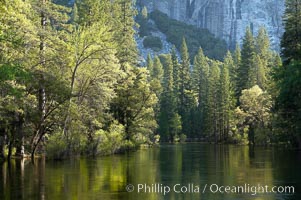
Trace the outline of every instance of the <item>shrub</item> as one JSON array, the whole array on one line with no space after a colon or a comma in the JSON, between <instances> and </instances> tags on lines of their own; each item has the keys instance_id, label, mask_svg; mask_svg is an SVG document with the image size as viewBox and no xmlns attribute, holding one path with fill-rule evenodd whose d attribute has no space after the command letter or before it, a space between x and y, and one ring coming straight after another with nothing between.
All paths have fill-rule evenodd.
<instances>
[{"instance_id":1,"label":"shrub","mask_svg":"<svg viewBox=\"0 0 301 200\"><path fill-rule=\"evenodd\" d=\"M158 134L154 136L154 140L153 143L155 144L159 144L160 140L160 135Z\"/></svg>"},{"instance_id":2,"label":"shrub","mask_svg":"<svg viewBox=\"0 0 301 200\"><path fill-rule=\"evenodd\" d=\"M270 143L269 130L266 128L256 128L255 131L255 143L258 145L268 145Z\"/></svg>"},{"instance_id":3,"label":"shrub","mask_svg":"<svg viewBox=\"0 0 301 200\"><path fill-rule=\"evenodd\" d=\"M180 137L177 135L176 134L173 138L173 142L176 143L178 143L180 141Z\"/></svg>"},{"instance_id":4,"label":"shrub","mask_svg":"<svg viewBox=\"0 0 301 200\"><path fill-rule=\"evenodd\" d=\"M181 134L180 137L180 142L182 143L186 141L187 137L185 134Z\"/></svg>"},{"instance_id":5,"label":"shrub","mask_svg":"<svg viewBox=\"0 0 301 200\"><path fill-rule=\"evenodd\" d=\"M97 152L95 153L96 155L99 154L104 155L113 154L120 150L125 144L124 143L125 132L124 131L124 126L115 122L110 127L108 131L102 130L97 131L95 135L96 135L97 147Z\"/></svg>"},{"instance_id":6,"label":"shrub","mask_svg":"<svg viewBox=\"0 0 301 200\"><path fill-rule=\"evenodd\" d=\"M160 38L158 37L150 36L148 36L144 39L143 44L145 48L150 48L154 50L155 51L160 51L162 49L163 45Z\"/></svg>"},{"instance_id":7,"label":"shrub","mask_svg":"<svg viewBox=\"0 0 301 200\"><path fill-rule=\"evenodd\" d=\"M232 137L230 139L229 137L229 142L232 143L241 145L245 145L249 144L248 135L247 133L239 134L241 133L234 133Z\"/></svg>"},{"instance_id":8,"label":"shrub","mask_svg":"<svg viewBox=\"0 0 301 200\"><path fill-rule=\"evenodd\" d=\"M67 141L66 141L62 132L55 132L55 133L49 136L46 148L46 154L48 158L57 159L61 159L67 156Z\"/></svg>"}]
</instances>

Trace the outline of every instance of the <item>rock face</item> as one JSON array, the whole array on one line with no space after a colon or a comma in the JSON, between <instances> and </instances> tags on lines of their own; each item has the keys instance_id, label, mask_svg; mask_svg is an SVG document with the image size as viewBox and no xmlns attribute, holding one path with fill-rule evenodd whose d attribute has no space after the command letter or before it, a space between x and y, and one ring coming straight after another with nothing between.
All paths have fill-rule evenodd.
<instances>
[{"instance_id":1,"label":"rock face","mask_svg":"<svg viewBox=\"0 0 301 200\"><path fill-rule=\"evenodd\" d=\"M165 13L172 18L192 24L202 28L206 28L218 37L220 37L226 40L230 46L235 44L236 42L240 42L244 35L246 27L250 26L254 34L256 34L260 26L265 26L268 31L272 44L276 50L279 45L280 39L283 33L282 17L285 8L284 3L285 0L140 0L142 4L146 5L149 10L157 9Z\"/></svg>"}]
</instances>

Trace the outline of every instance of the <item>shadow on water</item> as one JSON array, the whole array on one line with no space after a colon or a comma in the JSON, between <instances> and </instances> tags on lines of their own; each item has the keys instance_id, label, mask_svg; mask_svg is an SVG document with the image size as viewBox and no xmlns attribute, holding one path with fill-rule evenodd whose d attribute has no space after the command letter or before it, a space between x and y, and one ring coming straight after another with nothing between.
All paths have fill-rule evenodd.
<instances>
[{"instance_id":1,"label":"shadow on water","mask_svg":"<svg viewBox=\"0 0 301 200\"><path fill-rule=\"evenodd\" d=\"M46 161L42 158L38 159L32 164L30 160L14 160L2 164L0 178L0 199L8 200L53 199L107 200L122 199L144 199L148 200L165 199L198 199L235 200L239 199L248 200L265 200L284 199L297 200L301 199L300 193L301 181L301 151L290 151L274 148L261 148L249 146L211 145L194 143L196 144L163 145L159 148L145 149L120 155L96 158L80 158L62 161ZM253 185L283 186L290 185L295 187L296 195L282 194L219 194L206 191L203 195L202 191L196 192L177 193L172 191L164 196L156 186L169 186L173 191L173 186L178 184L182 187L193 188L193 186L199 186L201 190L205 184L211 184L237 186L246 184ZM127 184L133 184L135 191L128 193L125 188ZM139 194L137 190L138 183L149 187L141 189Z\"/></svg>"}]
</instances>

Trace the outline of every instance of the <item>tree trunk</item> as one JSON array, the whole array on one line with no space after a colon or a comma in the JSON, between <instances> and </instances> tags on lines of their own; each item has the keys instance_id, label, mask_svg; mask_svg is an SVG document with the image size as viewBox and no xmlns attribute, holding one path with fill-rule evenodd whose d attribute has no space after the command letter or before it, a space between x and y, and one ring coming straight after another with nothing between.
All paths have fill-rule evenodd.
<instances>
[{"instance_id":1,"label":"tree trunk","mask_svg":"<svg viewBox=\"0 0 301 200\"><path fill-rule=\"evenodd\" d=\"M15 138L14 133L14 131L11 132L11 137L9 141L8 148L8 154L7 159L10 160L12 155L13 144L15 139L14 136Z\"/></svg>"},{"instance_id":2,"label":"tree trunk","mask_svg":"<svg viewBox=\"0 0 301 200\"><path fill-rule=\"evenodd\" d=\"M4 131L2 132L4 132L4 136L0 136L0 159L4 159L5 157L5 143L6 135ZM0 130L1 132L3 131L1 130Z\"/></svg>"},{"instance_id":3,"label":"tree trunk","mask_svg":"<svg viewBox=\"0 0 301 200\"><path fill-rule=\"evenodd\" d=\"M22 117L22 116L19 115L21 114L16 114L16 121L15 125L16 135L16 156L21 156L19 157L23 158L25 153L24 150L24 142L23 125L24 121Z\"/></svg>"},{"instance_id":4,"label":"tree trunk","mask_svg":"<svg viewBox=\"0 0 301 200\"><path fill-rule=\"evenodd\" d=\"M32 142L32 146L31 157L32 161L33 161L35 153L35 152L37 148L45 133L45 131L43 127L40 127L35 136Z\"/></svg>"},{"instance_id":5,"label":"tree trunk","mask_svg":"<svg viewBox=\"0 0 301 200\"><path fill-rule=\"evenodd\" d=\"M43 136L44 132L42 127L45 120L46 108L46 94L44 82L45 82L44 72L42 70L39 79L38 103L38 112L40 116L40 120L38 123L38 130L35 132L37 133L34 137L32 141L32 149L31 156L33 162L35 152L38 145L41 137ZM45 52L45 45L46 47L45 41L45 37L42 35L40 38L40 61L43 68L46 68L45 63L46 65ZM44 12L44 7L46 3L46 0L41 0L41 7L42 7L40 15L40 22L41 27L45 32L46 30L46 24L47 20L46 16Z\"/></svg>"},{"instance_id":6,"label":"tree trunk","mask_svg":"<svg viewBox=\"0 0 301 200\"><path fill-rule=\"evenodd\" d=\"M255 129L253 124L250 125L249 136L249 143L250 141L252 145L255 145L255 135L254 130L255 132L254 128Z\"/></svg>"}]
</instances>

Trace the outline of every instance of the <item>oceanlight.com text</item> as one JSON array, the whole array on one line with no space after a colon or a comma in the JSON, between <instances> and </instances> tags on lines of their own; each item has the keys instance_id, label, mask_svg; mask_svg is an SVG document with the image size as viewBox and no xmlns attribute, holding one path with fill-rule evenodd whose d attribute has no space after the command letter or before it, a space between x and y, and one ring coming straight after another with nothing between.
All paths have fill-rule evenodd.
<instances>
[{"instance_id":1,"label":"oceanlight.com text","mask_svg":"<svg viewBox=\"0 0 301 200\"><path fill-rule=\"evenodd\" d=\"M255 185L248 184L246 183L242 185L228 185L208 184L200 185L192 183L184 184L165 185L160 183L150 184L143 183L141 184L137 184L135 185L129 184L125 187L127 192L148 193L156 193L166 195L170 193L198 193L229 194L249 194L253 195L262 194L295 194L295 186L275 186L263 185L259 184Z\"/></svg>"}]
</instances>

